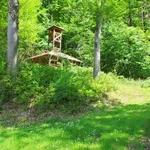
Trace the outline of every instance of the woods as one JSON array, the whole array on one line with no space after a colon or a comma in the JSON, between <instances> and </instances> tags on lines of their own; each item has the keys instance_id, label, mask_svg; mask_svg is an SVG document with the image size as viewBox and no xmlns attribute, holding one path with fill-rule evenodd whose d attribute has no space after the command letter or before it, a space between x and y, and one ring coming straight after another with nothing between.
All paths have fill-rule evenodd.
<instances>
[{"instance_id":1,"label":"woods","mask_svg":"<svg viewBox=\"0 0 150 150\"><path fill-rule=\"evenodd\" d=\"M59 25L65 28L62 44L62 51L75 57L82 59L85 67L89 66L94 67L92 66L97 63L94 59L94 53L93 47L100 43L101 45L101 70L107 72L111 71L115 72L119 75L122 75L126 77L141 78L147 78L149 73L149 25L150 27L149 18L149 5L148 1L144 0L145 1L139 0L135 2L131 1L116 1L110 0L99 2L101 1L93 1L87 2L86 0L77 2L72 2L71 0L63 1L45 1L41 3L37 0L35 2L27 3L23 0L18 3L20 3L19 12L19 58L21 61L33 55L38 54L45 49L49 49L47 44L48 36L47 38L46 28L55 25ZM5 56L6 50L4 46L6 47L6 36L3 35L6 30L7 18L6 20L7 12L7 5L1 5L3 13L1 20L1 36L5 37L0 41L4 44L1 45L2 48L1 51ZM98 30L102 30L101 38L101 42L99 39L94 45L94 34L98 32L97 39L99 35L100 35ZM144 49L141 56L133 57L133 53L137 54L141 49ZM103 22L102 25L95 25L102 21L97 20L102 20L103 17ZM6 60L4 56L1 62L5 64ZM134 63L138 67L128 67L133 65L129 63ZM116 38L115 37L117 33L117 41L114 42L112 38ZM129 72L136 72L138 71L142 72L135 75L135 74ZM114 32L108 30L108 28L112 28ZM126 36L123 40L122 35ZM134 35L130 32L134 31ZM97 64L100 64L98 59ZM137 35L141 37L139 39ZM14 57L13 55L8 57ZM18 25L16 23L16 28ZM108 55L113 53L113 55ZM99 70L98 68L94 70ZM130 36L131 33L132 39ZM120 68L124 68L123 70Z\"/></svg>"},{"instance_id":2,"label":"woods","mask_svg":"<svg viewBox=\"0 0 150 150\"><path fill-rule=\"evenodd\" d=\"M3 0L1 2L1 29L0 33L1 51L0 61L1 69L1 82L6 85L2 87L2 101L5 101L5 97L12 95L13 98L19 100L18 86L22 85L23 89L27 90L23 82L18 83L10 81L9 77L6 72L14 72L18 71L17 79L23 81L23 78L30 78L30 74L25 70L31 70L28 64L32 58L41 58L38 56L53 57L55 56L48 56L55 52L49 52L55 50L54 45L60 48L64 58L70 58L72 59L58 61L60 58L61 52L58 57L54 60L59 62L52 66L61 67L72 66L70 60L77 60L84 70L88 69L88 75L91 71L91 68L93 68L93 78L102 78L100 72L110 73L127 78L140 79L148 79L150 72L150 35L149 12L149 3L145 0L139 0L135 2L128 0L129 1L120 0L122 1L107 0L103 1L95 0L88 1L86 0L75 2L72 0L45 1L35 0L31 2L27 2L24 0L16 1L18 0L8 1L8 8ZM33 97L36 104L36 102L40 96L35 96L39 88L43 88L43 83L38 83L37 78L42 81L41 77L34 75L31 77L33 82L29 83L29 87L35 89L31 95L31 98L25 100L30 102ZM59 42L50 33L46 28L56 25L60 26L64 28L62 37ZM51 64L52 59L43 58L43 60L35 60L34 62L45 64ZM81 99L88 93L77 88L82 82L81 80L79 84L74 90L78 90L84 95ZM49 85L50 81L45 81L48 87L51 86L55 89L55 85ZM53 42L48 41L51 36L54 38ZM64 99L68 99L69 92L67 90L67 94ZM43 75L44 76L48 76L46 69ZM17 87L13 89L13 93L10 89L15 85ZM91 84L98 84L94 81L91 81ZM36 89L32 84L37 83ZM89 92L87 97L91 97L91 93ZM32 65L34 66L33 70L39 67ZM78 76L78 69L74 69L77 70L76 76ZM70 73L72 74L72 68L70 68ZM92 77L90 74L89 81L90 81ZM29 73L34 74L34 70ZM54 97L49 98L53 101ZM62 83L58 83L59 87ZM2 79L7 77L7 80ZM8 81L11 83L8 86ZM61 86L60 89L66 85ZM42 99L38 101L43 101L43 97ZM8 90L7 94L4 93ZM47 51L47 54L43 54ZM93 89L89 89L89 90L93 91ZM21 94L23 98L25 96ZM93 94L96 96L97 93Z\"/></svg>"},{"instance_id":3,"label":"woods","mask_svg":"<svg viewBox=\"0 0 150 150\"><path fill-rule=\"evenodd\" d=\"M76 149L107 150L130 150L134 149L141 150L145 150L150 149L150 125L149 118L150 102L150 4L149 0L80 0L76 1L72 0L1 0L0 3L0 104L0 143L2 150L9 149L15 150L32 149L42 150L49 149L61 149L78 150Z\"/></svg>"}]
</instances>

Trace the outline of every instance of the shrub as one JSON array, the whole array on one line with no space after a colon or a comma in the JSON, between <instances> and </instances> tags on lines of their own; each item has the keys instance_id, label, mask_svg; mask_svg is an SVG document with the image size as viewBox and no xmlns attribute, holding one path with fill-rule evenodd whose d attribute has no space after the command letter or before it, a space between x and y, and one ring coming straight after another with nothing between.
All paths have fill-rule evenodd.
<instances>
[{"instance_id":1,"label":"shrub","mask_svg":"<svg viewBox=\"0 0 150 150\"><path fill-rule=\"evenodd\" d=\"M102 43L102 66L105 66L103 67L102 67L105 72L114 71L119 75L122 75L126 77L135 78L145 78L149 77L150 71L150 61L149 50L150 44L148 40L147 35L141 29L133 27L129 27L126 25L122 23L116 25L116 23L110 23L105 26L104 29Z\"/></svg>"},{"instance_id":2,"label":"shrub","mask_svg":"<svg viewBox=\"0 0 150 150\"><path fill-rule=\"evenodd\" d=\"M4 78L3 76L1 80L0 78L0 103L9 101L12 97L13 95L12 86L12 82L10 77L8 76L4 76Z\"/></svg>"},{"instance_id":3,"label":"shrub","mask_svg":"<svg viewBox=\"0 0 150 150\"><path fill-rule=\"evenodd\" d=\"M0 75L5 73L5 64L4 60L0 55L0 67L1 65L0 70Z\"/></svg>"},{"instance_id":4,"label":"shrub","mask_svg":"<svg viewBox=\"0 0 150 150\"><path fill-rule=\"evenodd\" d=\"M61 67L55 68L47 66L41 66L37 64L34 64L36 65L26 63L21 66L21 70L17 77L16 76L16 80L11 82L11 87L13 87L13 101L17 103L24 104L26 104L26 106L35 107L42 109L47 109L51 108L58 107L61 105L68 104L68 105L73 104L86 104L92 101L100 101L104 93L114 89L114 75L110 74L101 73L101 78L96 80L95 81L92 77L92 69L90 68L76 67L71 67L63 68ZM9 87L5 85L5 89L9 90ZM2 94L5 95L5 93Z\"/></svg>"}]
</instances>

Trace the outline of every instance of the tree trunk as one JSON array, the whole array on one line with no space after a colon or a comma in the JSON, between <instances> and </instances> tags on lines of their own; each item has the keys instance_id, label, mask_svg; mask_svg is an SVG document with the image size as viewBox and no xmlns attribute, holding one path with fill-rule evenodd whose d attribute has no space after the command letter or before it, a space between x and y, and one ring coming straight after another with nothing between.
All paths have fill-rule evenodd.
<instances>
[{"instance_id":1,"label":"tree trunk","mask_svg":"<svg viewBox=\"0 0 150 150\"><path fill-rule=\"evenodd\" d=\"M19 5L18 0L8 0L8 28L7 32L8 46L7 58L8 68L8 73L12 73L13 72L15 73L17 69L17 57L18 41L18 15Z\"/></svg>"},{"instance_id":2,"label":"tree trunk","mask_svg":"<svg viewBox=\"0 0 150 150\"><path fill-rule=\"evenodd\" d=\"M144 8L142 8L142 15L141 19L142 23L142 27L143 31L145 31L146 25L145 19L145 15Z\"/></svg>"},{"instance_id":3,"label":"tree trunk","mask_svg":"<svg viewBox=\"0 0 150 150\"><path fill-rule=\"evenodd\" d=\"M148 12L148 27L150 30L150 12Z\"/></svg>"},{"instance_id":4,"label":"tree trunk","mask_svg":"<svg viewBox=\"0 0 150 150\"><path fill-rule=\"evenodd\" d=\"M129 0L128 4L129 6L129 21L128 25L131 26L132 26L132 8L131 1Z\"/></svg>"},{"instance_id":5,"label":"tree trunk","mask_svg":"<svg viewBox=\"0 0 150 150\"><path fill-rule=\"evenodd\" d=\"M143 0L142 1L142 7L141 5L142 11L141 19L142 23L142 28L144 32L145 30L145 32L149 29L150 21L150 14L149 12L150 8L149 10L150 6L149 3L147 1Z\"/></svg>"},{"instance_id":6,"label":"tree trunk","mask_svg":"<svg viewBox=\"0 0 150 150\"><path fill-rule=\"evenodd\" d=\"M50 15L50 20L52 24L53 21L53 13L52 8L51 6ZM54 4L53 3L53 0L50 0L50 5Z\"/></svg>"},{"instance_id":7,"label":"tree trunk","mask_svg":"<svg viewBox=\"0 0 150 150\"><path fill-rule=\"evenodd\" d=\"M95 34L94 49L94 64L93 77L96 78L100 77L100 43L101 37L100 39L101 34L102 20L102 15L98 15L96 19L96 27Z\"/></svg>"}]
</instances>

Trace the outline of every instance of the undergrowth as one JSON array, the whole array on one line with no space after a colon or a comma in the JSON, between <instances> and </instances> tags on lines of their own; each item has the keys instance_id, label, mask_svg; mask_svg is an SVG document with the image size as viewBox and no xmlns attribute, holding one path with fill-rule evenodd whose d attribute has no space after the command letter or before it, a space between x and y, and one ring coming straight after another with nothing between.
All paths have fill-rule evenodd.
<instances>
[{"instance_id":1,"label":"undergrowth","mask_svg":"<svg viewBox=\"0 0 150 150\"><path fill-rule=\"evenodd\" d=\"M101 101L104 94L109 91L113 90L115 87L116 77L112 74L106 74L102 72L100 79L93 80L92 75L92 68L87 68L75 66L53 68L55 67L42 66L37 64L33 64L25 63L20 66L20 70L15 80L11 80L10 77L6 76L0 81L0 102L12 101L18 104L22 104L27 107L35 107L39 111L44 111L48 109L52 109L58 107L66 109L66 107L71 109L71 111L75 111L77 107L81 105L85 105L91 102Z\"/></svg>"}]
</instances>

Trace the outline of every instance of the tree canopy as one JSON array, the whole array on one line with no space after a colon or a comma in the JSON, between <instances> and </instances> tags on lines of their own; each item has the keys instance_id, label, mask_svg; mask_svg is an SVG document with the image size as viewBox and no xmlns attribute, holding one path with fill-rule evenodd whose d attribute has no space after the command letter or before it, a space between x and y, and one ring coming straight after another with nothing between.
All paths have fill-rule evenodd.
<instances>
[{"instance_id":1,"label":"tree canopy","mask_svg":"<svg viewBox=\"0 0 150 150\"><path fill-rule=\"evenodd\" d=\"M149 48L150 38L150 24L149 20L150 14L150 6L147 0L135 0L137 1L129 0L102 0L101 4L99 0L80 0L76 2L72 0L51 0L53 1L37 0L29 1L23 0L19 0L20 5L19 10L19 61L22 61L31 55L39 53L48 48L47 41L47 28L50 26L55 24L64 28L62 47L62 51L80 59L83 61L83 66L93 66L94 60L94 38L96 23L96 19L99 15L101 19L102 17L101 36L99 43L101 44L101 70L107 72L114 72L125 77L142 78L148 78L150 71L149 65L150 63L150 52ZM0 72L4 72L6 61L6 49L7 15L8 10L7 7L7 3L3 0L1 0L0 5L1 9L0 10L1 17L0 18L0 39L1 50L0 63L3 68Z\"/></svg>"}]
</instances>

